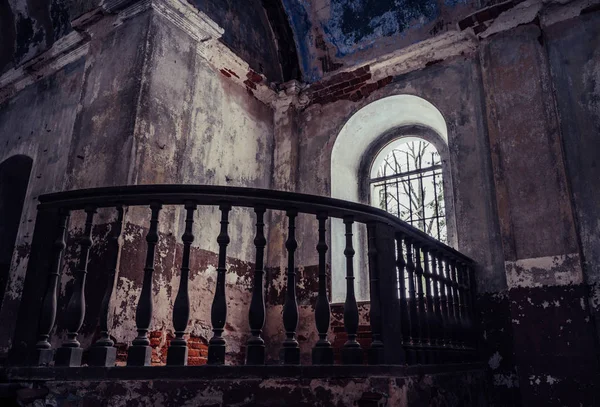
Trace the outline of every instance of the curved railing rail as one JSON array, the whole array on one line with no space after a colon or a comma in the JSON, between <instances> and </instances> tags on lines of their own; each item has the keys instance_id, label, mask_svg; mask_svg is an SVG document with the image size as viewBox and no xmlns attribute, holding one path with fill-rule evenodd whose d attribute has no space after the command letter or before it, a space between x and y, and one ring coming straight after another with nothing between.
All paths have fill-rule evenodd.
<instances>
[{"instance_id":1,"label":"curved railing rail","mask_svg":"<svg viewBox=\"0 0 600 407\"><path fill-rule=\"evenodd\" d=\"M318 236L319 286L314 318L319 337L313 348L313 364L330 364L334 362L332 346L328 339L330 316L326 277L326 222L328 218L341 218L345 225L345 246L347 291L344 307L344 325L348 338L341 351L343 364L363 364L363 350L357 340L359 313L354 293L354 257L353 236L356 222L366 224L368 245L366 252L369 267L371 343L367 359L370 364L437 363L467 361L474 357L475 349L473 294L473 261L454 249L437 241L385 211L370 206L324 197L279 191L235 187L188 185L142 185L75 190L39 196L37 223L45 224L52 218L54 243L48 253L46 287L39 320L36 364L45 365L80 366L83 351L77 339L85 314L85 286L89 254L92 246L92 230L95 213L100 208L115 208L117 221L111 230L109 283L101 307L100 324L101 338L90 348L89 365L109 366L115 365L116 350L109 334L108 316L119 252L119 239L123 222L123 206L147 206L151 210L143 282L136 310L137 336L128 350L127 365L150 366L151 350L148 332L152 316L152 282L158 233L159 213L164 205L180 205L186 209L186 228L182 237L183 253L179 290L173 308L174 337L168 350L167 365L185 365L187 361L187 345L185 335L189 319L188 279L190 268L190 248L194 238L193 232L194 214L198 206L218 206L221 214L221 228L217 240L219 247L216 285L211 314L214 335L209 341L208 364L224 364L226 344L223 334L227 315L225 284L229 215L232 207L253 208L256 216L254 287L248 317L251 336L246 345L246 364L265 364L265 344L261 336L265 320L265 302L263 296L264 251L267 241L264 232L266 210L285 211L288 221L288 237L286 243L288 262L283 322L286 334L280 355L284 364L299 364L300 354L296 333L299 317L296 297L295 252L297 248L295 221L299 213L316 215ZM59 275L69 213L80 210L87 213L73 292L66 309L67 338L55 352L48 339L56 319Z\"/></svg>"}]
</instances>

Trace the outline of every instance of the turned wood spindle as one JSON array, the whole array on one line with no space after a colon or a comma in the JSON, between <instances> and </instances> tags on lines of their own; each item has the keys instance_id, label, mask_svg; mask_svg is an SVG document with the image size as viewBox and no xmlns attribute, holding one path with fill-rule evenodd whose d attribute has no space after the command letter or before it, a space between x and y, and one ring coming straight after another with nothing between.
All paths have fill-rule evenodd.
<instances>
[{"instance_id":1,"label":"turned wood spindle","mask_svg":"<svg viewBox=\"0 0 600 407\"><path fill-rule=\"evenodd\" d=\"M185 207L186 211L185 230L181 238L183 243L182 263L180 271L180 282L177 295L173 307L173 323L175 336L171 341L167 354L167 365L176 365L183 366L187 365L188 353L187 342L184 337L188 324L190 311L189 288L190 256L191 246L194 240L193 228L194 218L194 213L197 207L196 203L192 202L186 202Z\"/></svg>"},{"instance_id":2,"label":"turned wood spindle","mask_svg":"<svg viewBox=\"0 0 600 407\"><path fill-rule=\"evenodd\" d=\"M361 346L357 341L357 335L359 322L358 307L355 295L355 289L354 282L355 282L353 262L355 253L353 246L353 233L352 229L354 221L352 216L344 216L346 243L346 247L344 251L346 259L346 297L344 305L344 325L347 336L347 340L343 346L342 351L342 362L345 364L363 364L363 354Z\"/></svg>"},{"instance_id":3,"label":"turned wood spindle","mask_svg":"<svg viewBox=\"0 0 600 407\"><path fill-rule=\"evenodd\" d=\"M467 344L471 349L471 358L475 356L474 351L476 344L476 334L474 322L474 304L472 282L472 273L473 269L471 265L465 263L464 268L465 303L465 315L466 319L465 323L466 329L466 334L468 339Z\"/></svg>"},{"instance_id":4,"label":"turned wood spindle","mask_svg":"<svg viewBox=\"0 0 600 407\"><path fill-rule=\"evenodd\" d=\"M408 296L407 301L409 312L410 324L409 322L410 347L407 353L407 357L409 364L416 364L418 361L418 355L417 350L420 346L418 334L419 332L419 325L417 309L417 298L415 284L415 264L413 260L413 246L410 238L405 237L405 242L407 262L406 267L408 279Z\"/></svg>"},{"instance_id":5,"label":"turned wood spindle","mask_svg":"<svg viewBox=\"0 0 600 407\"><path fill-rule=\"evenodd\" d=\"M451 259L448 257L446 257L445 268L445 281L446 289L447 311L448 315L446 328L445 333L447 340L447 345L451 348L452 352L456 347L456 343L454 335L456 325L454 305L454 299L452 283L451 276ZM454 361L454 351L449 354L450 361Z\"/></svg>"},{"instance_id":6,"label":"turned wood spindle","mask_svg":"<svg viewBox=\"0 0 600 407\"><path fill-rule=\"evenodd\" d=\"M285 244L288 255L287 280L286 295L283 310L283 323L285 330L286 338L283 343L281 351L281 358L284 364L300 364L300 351L298 342L296 339L296 331L299 319L298 308L296 296L295 252L297 248L297 242L295 236L295 220L298 214L297 210L288 210L286 214L288 218L288 238Z\"/></svg>"},{"instance_id":7,"label":"turned wood spindle","mask_svg":"<svg viewBox=\"0 0 600 407\"><path fill-rule=\"evenodd\" d=\"M47 365L52 361L54 354L52 347L49 341L49 337L54 325L57 311L58 281L60 275L61 263L63 252L66 246L65 236L69 215L69 211L61 208L58 212L58 222L56 230L56 236L52 246L52 259L47 282L46 291L42 304L39 326L38 330L39 334L39 339L36 345L37 353L37 364L41 366Z\"/></svg>"},{"instance_id":8,"label":"turned wood spindle","mask_svg":"<svg viewBox=\"0 0 600 407\"><path fill-rule=\"evenodd\" d=\"M80 254L78 266L75 275L75 282L72 295L68 303L66 311L67 339L57 351L55 361L56 366L67 366L72 367L81 365L83 351L77 338L79 330L83 324L86 310L85 295L85 287L89 257L90 250L93 243L92 237L93 219L96 212L96 207L89 207L85 209L86 215L86 219L84 233L80 241Z\"/></svg>"},{"instance_id":9,"label":"turned wood spindle","mask_svg":"<svg viewBox=\"0 0 600 407\"><path fill-rule=\"evenodd\" d=\"M423 275L425 280L426 324L425 322L425 344L429 347L428 354L428 363L435 363L435 355L433 334L435 321L434 304L432 293L432 275L430 265L429 252L429 248L424 246L422 250L424 269Z\"/></svg>"},{"instance_id":10,"label":"turned wood spindle","mask_svg":"<svg viewBox=\"0 0 600 407\"><path fill-rule=\"evenodd\" d=\"M153 297L152 289L156 246L158 242L159 238L158 232L159 214L163 204L157 202L150 203L151 214L150 227L146 237L147 248L142 288L138 302L136 312L136 326L138 334L128 351L127 366L149 366L151 363L151 355L152 351L148 337L148 333L152 319L153 309Z\"/></svg>"},{"instance_id":11,"label":"turned wood spindle","mask_svg":"<svg viewBox=\"0 0 600 407\"><path fill-rule=\"evenodd\" d=\"M438 272L438 257L437 252L433 251L431 253L431 259L432 281L434 318L431 326L432 344L435 348L434 354L437 362L441 361L440 354L441 350L440 348L443 343L443 337L442 333L443 325L439 285L440 287L440 278Z\"/></svg>"},{"instance_id":12,"label":"turned wood spindle","mask_svg":"<svg viewBox=\"0 0 600 407\"><path fill-rule=\"evenodd\" d=\"M455 335L458 348L464 349L465 345L464 340L464 313L463 315L464 307L464 293L462 289L460 277L460 266L457 260L453 260L451 269L454 295L455 311L456 327L455 329L456 333Z\"/></svg>"},{"instance_id":13,"label":"turned wood spindle","mask_svg":"<svg viewBox=\"0 0 600 407\"><path fill-rule=\"evenodd\" d=\"M214 336L209 340L208 357L207 364L213 364L220 365L225 364L226 342L222 335L223 335L227 314L227 305L225 293L225 279L226 269L227 247L230 242L230 238L228 234L229 214L231 208L231 204L221 204L219 208L221 212L220 233L217 239L219 246L219 251L217 273L217 280L214 298L211 309L211 320Z\"/></svg>"},{"instance_id":14,"label":"turned wood spindle","mask_svg":"<svg viewBox=\"0 0 600 407\"><path fill-rule=\"evenodd\" d=\"M439 253L437 261L440 298L441 323L440 328L439 339L442 349L442 361L446 361L448 357L448 351L451 345L449 339L448 330L450 325L449 316L446 278L444 275L444 264L445 258L442 253Z\"/></svg>"},{"instance_id":15,"label":"turned wood spindle","mask_svg":"<svg viewBox=\"0 0 600 407\"><path fill-rule=\"evenodd\" d=\"M423 260L420 243L415 242L413 246L414 247L415 275L417 294L418 320L418 341L420 345L419 356L420 356L419 360L422 364L427 363L427 349L425 349L426 345L426 326L425 303L424 292L423 288L424 282L424 270L422 265Z\"/></svg>"},{"instance_id":16,"label":"turned wood spindle","mask_svg":"<svg viewBox=\"0 0 600 407\"><path fill-rule=\"evenodd\" d=\"M400 314L402 337L402 343L405 348L411 345L410 327L409 306L407 301L406 280L406 268L407 264L404 258L403 247L403 240L402 235L398 233L395 239L396 243L396 253L397 251L396 263L398 275L399 287Z\"/></svg>"},{"instance_id":17,"label":"turned wood spindle","mask_svg":"<svg viewBox=\"0 0 600 407\"><path fill-rule=\"evenodd\" d=\"M107 285L101 305L99 326L100 324L100 337L94 344L90 350L89 364L93 366L101 366L110 367L115 365L116 359L116 349L114 346L114 341L110 338L109 321L110 306L113 293L120 252L120 238L122 231L124 211L122 206L116 206L117 218L111 226L109 241L110 264L111 266L107 276Z\"/></svg>"},{"instance_id":18,"label":"turned wood spindle","mask_svg":"<svg viewBox=\"0 0 600 407\"><path fill-rule=\"evenodd\" d=\"M246 358L246 364L251 365L261 365L265 363L265 343L261 336L265 321L265 306L263 292L264 258L265 247L267 242L264 233L264 215L266 211L264 207L257 206L254 210L257 218L256 227L256 235L254 241L256 252L255 271L254 276L252 297L249 312L249 321L251 336L247 341Z\"/></svg>"},{"instance_id":19,"label":"turned wood spindle","mask_svg":"<svg viewBox=\"0 0 600 407\"><path fill-rule=\"evenodd\" d=\"M316 247L319 258L319 267L318 271L319 275L319 288L318 295L315 307L315 321L319 338L312 351L312 361L314 365L327 364L333 364L334 360L333 349L330 342L327 337L330 324L330 306L327 294L326 257L328 247L326 241L326 222L328 217L326 213L320 213L316 215L319 225L318 231L319 239Z\"/></svg>"},{"instance_id":20,"label":"turned wood spindle","mask_svg":"<svg viewBox=\"0 0 600 407\"><path fill-rule=\"evenodd\" d=\"M381 308L380 285L379 277L381 272L378 260L377 239L374 222L367 225L368 233L368 261L370 277L370 321L372 337L372 341L369 351L369 364L376 365L384 363L384 345L382 339L382 321Z\"/></svg>"}]
</instances>

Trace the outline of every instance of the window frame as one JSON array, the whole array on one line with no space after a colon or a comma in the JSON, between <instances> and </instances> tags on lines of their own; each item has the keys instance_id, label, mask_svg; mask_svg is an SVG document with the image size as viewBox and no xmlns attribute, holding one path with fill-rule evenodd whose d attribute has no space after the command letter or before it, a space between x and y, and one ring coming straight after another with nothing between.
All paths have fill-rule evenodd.
<instances>
[{"instance_id":1,"label":"window frame","mask_svg":"<svg viewBox=\"0 0 600 407\"><path fill-rule=\"evenodd\" d=\"M375 202L371 199L371 173L376 160L380 153L390 144L395 142L403 138L418 138L430 143L439 152L442 167L443 187L444 193L445 213L447 228L447 240L446 244L453 247L457 247L457 230L456 219L454 211L454 198L452 182L452 175L451 164L449 158L449 149L445 140L435 131L428 127L420 125L410 125L393 128L384 133L371 143L362 156L360 167L359 194L360 202L368 205L377 206Z\"/></svg>"}]
</instances>

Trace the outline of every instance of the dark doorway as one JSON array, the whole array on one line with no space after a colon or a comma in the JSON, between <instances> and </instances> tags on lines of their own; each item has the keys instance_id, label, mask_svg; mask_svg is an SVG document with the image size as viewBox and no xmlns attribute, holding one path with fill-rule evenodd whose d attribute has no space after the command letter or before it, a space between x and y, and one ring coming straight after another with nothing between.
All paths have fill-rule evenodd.
<instances>
[{"instance_id":1,"label":"dark doorway","mask_svg":"<svg viewBox=\"0 0 600 407\"><path fill-rule=\"evenodd\" d=\"M9 158L0 164L0 299L3 300L9 279L9 274L11 261L17 235L33 161L31 158L23 155L17 155ZM0 301L0 307L3 305Z\"/></svg>"}]
</instances>

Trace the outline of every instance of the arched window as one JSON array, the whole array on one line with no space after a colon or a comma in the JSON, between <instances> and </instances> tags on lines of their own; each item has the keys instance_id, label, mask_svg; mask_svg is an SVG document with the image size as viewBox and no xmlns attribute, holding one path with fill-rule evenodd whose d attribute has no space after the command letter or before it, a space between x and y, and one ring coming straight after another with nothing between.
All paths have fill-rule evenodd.
<instances>
[{"instance_id":1,"label":"arched window","mask_svg":"<svg viewBox=\"0 0 600 407\"><path fill-rule=\"evenodd\" d=\"M436 209L418 204L412 210L412 223L410 217L412 203L398 195L399 203L408 204L409 211L396 207L395 211L404 220L416 227L426 229L433 219L434 225L430 231L431 235L451 245L457 243L454 224L448 143L448 130L444 117L434 105L420 97L412 95L396 95L377 100L358 110L343 126L334 143L331 155L331 197L382 207L379 191L373 191L379 186L384 188L383 194L388 200L383 203L394 214L392 190L386 195L384 177L391 176L387 181L392 187L396 187L394 179L401 181L410 179L409 195L413 191L413 199L419 200L422 194L427 199L435 190L439 198L445 202ZM420 148L425 150L420 165L394 164L378 173L391 151L410 147L419 148L418 140L426 142ZM345 293L345 269L343 256L331 256L331 268L332 302L343 302ZM358 300L368 300L368 268L365 256L357 250L354 260L356 296ZM344 226L340 219L331 219L331 253L344 253ZM422 175L423 179L435 176L435 184L419 194L417 190L419 176L415 171L427 170ZM354 235L354 247L363 247L366 240L366 232L359 228ZM427 160L425 155L434 151L440 154ZM399 181L399 189L404 185ZM417 145L409 144L416 140Z\"/></svg>"},{"instance_id":2,"label":"arched window","mask_svg":"<svg viewBox=\"0 0 600 407\"><path fill-rule=\"evenodd\" d=\"M410 136L395 140L383 148L376 156L371 167L369 183L371 204L393 214L414 227L443 242L447 242L448 237L445 210L443 174L443 168L441 156L434 145L425 139Z\"/></svg>"}]
</instances>

